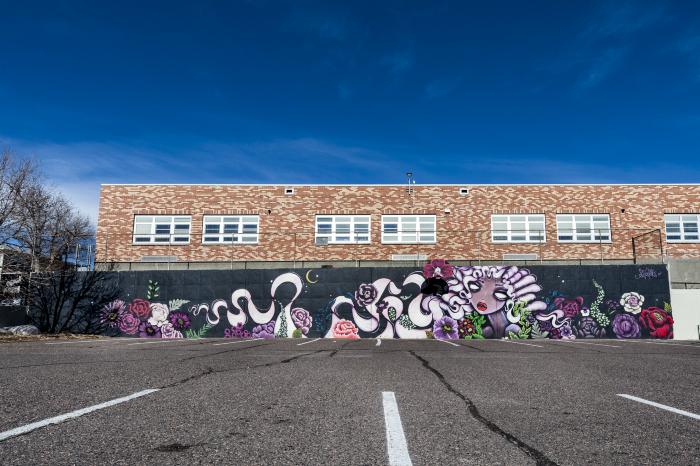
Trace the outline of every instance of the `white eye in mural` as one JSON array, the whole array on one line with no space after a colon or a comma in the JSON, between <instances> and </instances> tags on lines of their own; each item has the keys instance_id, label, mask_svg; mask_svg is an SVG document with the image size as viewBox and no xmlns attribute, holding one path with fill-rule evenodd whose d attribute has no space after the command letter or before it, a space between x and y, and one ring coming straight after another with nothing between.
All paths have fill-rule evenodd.
<instances>
[{"instance_id":1,"label":"white eye in mural","mask_svg":"<svg viewBox=\"0 0 700 466\"><path fill-rule=\"evenodd\" d=\"M493 294L496 299L500 301L504 301L508 300L508 295L505 289L496 289Z\"/></svg>"},{"instance_id":2,"label":"white eye in mural","mask_svg":"<svg viewBox=\"0 0 700 466\"><path fill-rule=\"evenodd\" d=\"M468 285L470 291L474 292L478 292L481 288L481 284L478 282L470 282Z\"/></svg>"}]
</instances>

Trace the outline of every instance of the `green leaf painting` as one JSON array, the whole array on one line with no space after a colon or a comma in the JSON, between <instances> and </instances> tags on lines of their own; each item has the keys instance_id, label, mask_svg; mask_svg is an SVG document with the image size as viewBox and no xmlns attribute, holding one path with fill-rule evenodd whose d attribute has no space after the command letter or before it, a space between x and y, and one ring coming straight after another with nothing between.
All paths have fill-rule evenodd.
<instances>
[{"instance_id":1,"label":"green leaf painting","mask_svg":"<svg viewBox=\"0 0 700 466\"><path fill-rule=\"evenodd\" d=\"M183 305L188 303L191 301L187 300L179 299L174 299L169 301L169 310L172 311L179 310Z\"/></svg>"},{"instance_id":2,"label":"green leaf painting","mask_svg":"<svg viewBox=\"0 0 700 466\"><path fill-rule=\"evenodd\" d=\"M159 287L158 282L150 280L149 279L147 288L146 299L150 301L151 301L158 297L159 297Z\"/></svg>"}]
</instances>

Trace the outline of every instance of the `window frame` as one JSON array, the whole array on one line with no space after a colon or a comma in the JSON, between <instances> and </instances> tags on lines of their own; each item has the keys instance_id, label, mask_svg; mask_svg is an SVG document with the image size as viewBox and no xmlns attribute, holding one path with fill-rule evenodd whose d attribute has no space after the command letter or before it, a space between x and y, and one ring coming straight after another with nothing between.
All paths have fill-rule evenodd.
<instances>
[{"instance_id":1,"label":"window frame","mask_svg":"<svg viewBox=\"0 0 700 466\"><path fill-rule=\"evenodd\" d=\"M536 244L545 243L547 239L546 228L546 217L544 213L536 213L520 214L513 213L509 214L491 214L491 242L497 244L510 244L515 243ZM525 230L515 230L516 234L520 233L525 235L525 239L521 240L513 240L513 231L511 227L511 223L522 223L513 221L512 217L525 217L524 223L525 225ZM538 217L538 220L541 219L542 226L542 230L533 230L541 232L541 238L532 239L530 229L531 217ZM507 227L506 230L497 230L493 227L495 223L505 223ZM502 232L506 233L507 239L496 239L496 236L503 236ZM506 221L495 221L495 218L506 217ZM497 232L502 234L497 234Z\"/></svg>"},{"instance_id":2,"label":"window frame","mask_svg":"<svg viewBox=\"0 0 700 466\"><path fill-rule=\"evenodd\" d=\"M603 243L608 244L613 242L612 237L611 217L609 213L596 213L592 214L586 213L565 213L556 215L557 235L557 243L564 243L596 244ZM579 223L575 217L589 216L587 225L590 231L589 235L593 239L578 239L578 230ZM562 230L559 224L567 222L571 224L571 233L572 239L560 239ZM594 228L595 222L594 217L603 217L607 217L607 228ZM604 235L596 234L596 230L607 230L607 239L594 239L598 236L601 237ZM565 220L561 217L569 217L571 220ZM581 226L585 222L580 222Z\"/></svg>"},{"instance_id":3,"label":"window frame","mask_svg":"<svg viewBox=\"0 0 700 466\"><path fill-rule=\"evenodd\" d=\"M202 245L255 245L259 244L260 238L260 216L257 214L236 214L232 215L220 214L208 214L203 216L202 221ZM253 221L243 219L250 219L255 218L254 223L256 227L255 233L245 232L244 225L251 225ZM218 225L218 233L207 233L207 225ZM237 225L237 232L226 232L226 225ZM244 238L251 238L254 237L255 241L244 241ZM225 241L227 237L237 238L231 241ZM206 239L216 237L216 241L210 241ZM237 221L226 221L226 219L237 219ZM219 221L213 221L216 217Z\"/></svg>"},{"instance_id":4,"label":"window frame","mask_svg":"<svg viewBox=\"0 0 700 466\"><path fill-rule=\"evenodd\" d=\"M674 244L689 244L700 243L700 213L664 213L664 235L667 243ZM687 233L685 228L686 223L683 219L683 217L695 217L695 232L689 232L694 234L698 239L686 239L685 237ZM677 223L679 231L678 230L679 239L669 239L669 223ZM669 217L678 217L678 220L673 222L669 221Z\"/></svg>"},{"instance_id":5,"label":"window frame","mask_svg":"<svg viewBox=\"0 0 700 466\"><path fill-rule=\"evenodd\" d=\"M387 214L381 216L381 244L437 244L437 215L433 214ZM402 229L402 219L415 218L416 231ZM422 222L420 218L429 218L432 222L432 230L421 230L420 226L428 222ZM412 241L402 239L402 234L415 233L416 240ZM396 223L397 227L396 232L386 232L386 223L392 224ZM421 240L421 233L432 233L434 239L430 240ZM394 240L386 239L388 235L396 235L398 239ZM389 223L386 219L396 218L398 221Z\"/></svg>"},{"instance_id":6,"label":"window frame","mask_svg":"<svg viewBox=\"0 0 700 466\"><path fill-rule=\"evenodd\" d=\"M192 215L156 214L136 214L133 219L132 230L132 245L143 245L147 246L156 245L187 245L191 243ZM149 233L136 233L137 225L150 225ZM187 224L187 234L176 233L176 225L183 225ZM169 227L169 233L158 233L158 225L163 225L167 223ZM187 241L177 241L176 238L184 238L186 235ZM138 221L139 218L151 218L149 222L143 220ZM176 219L183 219L186 218L188 222L180 221L176 221ZM138 241L138 238L146 238L148 241ZM167 237L168 241L158 241ZM168 223L164 219L169 217Z\"/></svg>"},{"instance_id":7,"label":"window frame","mask_svg":"<svg viewBox=\"0 0 700 466\"><path fill-rule=\"evenodd\" d=\"M315 214L315 225L314 229L315 235L314 243L317 245L336 245L359 244L371 244L371 230L372 218L370 214ZM346 233L337 231L336 225L339 223L343 225L349 222L336 222L339 219L349 218L350 231ZM319 233L319 224L325 225L330 223L331 227L330 233ZM355 228L356 224L367 224L367 232L358 233ZM349 241L340 241L336 238L347 236L351 237ZM357 241L359 235L368 237L366 241ZM319 238L328 238L327 243L318 243ZM330 222L327 221L319 222L319 219L326 219L331 218ZM359 219L367 219L365 220L358 220Z\"/></svg>"}]
</instances>

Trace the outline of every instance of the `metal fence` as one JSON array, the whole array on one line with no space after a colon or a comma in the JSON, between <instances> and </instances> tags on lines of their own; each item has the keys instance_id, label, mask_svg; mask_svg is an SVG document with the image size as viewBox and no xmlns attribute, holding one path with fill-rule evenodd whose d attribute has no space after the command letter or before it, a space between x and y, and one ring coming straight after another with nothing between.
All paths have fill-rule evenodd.
<instances>
[{"instance_id":1,"label":"metal fence","mask_svg":"<svg viewBox=\"0 0 700 466\"><path fill-rule=\"evenodd\" d=\"M182 268L189 263L195 268L202 264L229 264L231 268L257 268L277 263L292 267L323 263L350 266L368 266L411 263L421 264L430 259L439 258L475 264L499 262L544 263L663 263L666 257L665 237L660 229L583 229L564 231L555 229L540 230L476 230L400 231L402 242L393 240L397 231L335 232L331 238L312 231L282 231L240 235L235 233L216 235L216 241L208 234L197 232L173 235L140 235L137 242L135 235L105 235L99 238L96 245L98 263L134 264L132 268L147 267L142 264L162 264L166 268Z\"/></svg>"}]
</instances>

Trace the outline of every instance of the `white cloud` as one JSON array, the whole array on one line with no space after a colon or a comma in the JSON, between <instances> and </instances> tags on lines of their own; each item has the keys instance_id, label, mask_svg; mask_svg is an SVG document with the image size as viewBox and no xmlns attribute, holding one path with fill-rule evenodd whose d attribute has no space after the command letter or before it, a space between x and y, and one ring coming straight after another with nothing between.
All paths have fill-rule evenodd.
<instances>
[{"instance_id":1,"label":"white cloud","mask_svg":"<svg viewBox=\"0 0 700 466\"><path fill-rule=\"evenodd\" d=\"M343 146L312 138L287 139L248 143L212 142L173 152L119 143L86 141L66 143L27 141L0 136L0 145L11 146L19 156L37 159L48 181L67 196L82 211L96 221L97 215L100 183L340 183L360 179L364 182L380 181L404 171L380 152L356 146Z\"/></svg>"}]
</instances>

